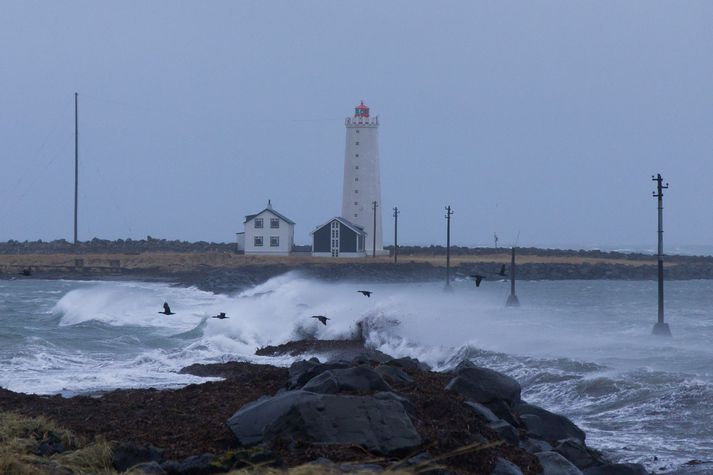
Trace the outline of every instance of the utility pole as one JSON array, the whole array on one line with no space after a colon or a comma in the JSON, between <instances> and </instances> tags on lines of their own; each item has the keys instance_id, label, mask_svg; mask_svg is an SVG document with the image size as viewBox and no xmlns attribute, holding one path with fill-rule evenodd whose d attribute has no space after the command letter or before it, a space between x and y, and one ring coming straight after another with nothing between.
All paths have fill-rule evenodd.
<instances>
[{"instance_id":1,"label":"utility pole","mask_svg":"<svg viewBox=\"0 0 713 475\"><path fill-rule=\"evenodd\" d=\"M78 242L78 170L78 94L79 93L75 92L75 176L74 199L74 245L76 249Z\"/></svg>"},{"instance_id":2,"label":"utility pole","mask_svg":"<svg viewBox=\"0 0 713 475\"><path fill-rule=\"evenodd\" d=\"M664 284L663 261L663 190L669 187L668 183L662 185L663 179L660 173L655 176L652 176L652 180L657 182L657 191L653 192L653 197L658 198L658 320L654 327L652 332L654 335L667 336L671 336L670 328L664 321Z\"/></svg>"},{"instance_id":3,"label":"utility pole","mask_svg":"<svg viewBox=\"0 0 713 475\"><path fill-rule=\"evenodd\" d=\"M498 249L498 243L499 239L496 232L495 234L494 232L494 243L495 249Z\"/></svg>"},{"instance_id":4,"label":"utility pole","mask_svg":"<svg viewBox=\"0 0 713 475\"><path fill-rule=\"evenodd\" d=\"M378 205L377 201L373 201L373 250L372 248L373 253L372 257L376 257L376 228L377 224L376 219L376 210L378 206Z\"/></svg>"},{"instance_id":5,"label":"utility pole","mask_svg":"<svg viewBox=\"0 0 713 475\"><path fill-rule=\"evenodd\" d=\"M511 284L511 292L506 302L506 307L517 307L520 305L519 300L515 293L515 271L516 273L515 264L515 247L513 246L511 250L511 264L510 268Z\"/></svg>"},{"instance_id":6,"label":"utility pole","mask_svg":"<svg viewBox=\"0 0 713 475\"><path fill-rule=\"evenodd\" d=\"M394 227L394 264L397 264L398 254L398 232L397 234L398 226L398 216L400 212L397 207L393 207Z\"/></svg>"},{"instance_id":7,"label":"utility pole","mask_svg":"<svg viewBox=\"0 0 713 475\"><path fill-rule=\"evenodd\" d=\"M446 212L447 228L447 234L446 257L446 289L450 291L450 223L453 212L450 205L445 208Z\"/></svg>"}]
</instances>

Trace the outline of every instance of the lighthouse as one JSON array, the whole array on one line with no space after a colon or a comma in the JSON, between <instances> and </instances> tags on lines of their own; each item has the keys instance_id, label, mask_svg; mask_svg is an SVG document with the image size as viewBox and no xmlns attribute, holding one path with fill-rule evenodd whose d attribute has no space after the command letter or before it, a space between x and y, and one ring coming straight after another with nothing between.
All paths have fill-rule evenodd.
<instances>
[{"instance_id":1,"label":"lighthouse","mask_svg":"<svg viewBox=\"0 0 713 475\"><path fill-rule=\"evenodd\" d=\"M382 211L378 138L378 117L371 117L369 109L362 100L355 108L353 117L349 117L345 119L346 133L346 139L343 186L342 217L362 228L366 234L364 241L366 254L371 255L375 251L376 255L384 254L382 239Z\"/></svg>"}]
</instances>

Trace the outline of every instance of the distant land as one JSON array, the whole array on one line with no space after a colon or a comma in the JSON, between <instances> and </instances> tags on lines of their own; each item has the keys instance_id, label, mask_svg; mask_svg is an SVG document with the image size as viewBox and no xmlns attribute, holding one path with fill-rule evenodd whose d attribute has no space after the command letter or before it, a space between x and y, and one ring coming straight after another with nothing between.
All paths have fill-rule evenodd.
<instances>
[{"instance_id":1,"label":"distant land","mask_svg":"<svg viewBox=\"0 0 713 475\"><path fill-rule=\"evenodd\" d=\"M93 240L79 243L76 249L71 243L63 240L47 242L11 241L0 243L0 278L97 279L157 280L196 286L208 291L230 292L261 283L270 278L292 270L318 279L337 280L403 282L433 281L445 278L445 248L441 246L400 246L398 264L393 264L393 257L370 257L354 259L312 257L306 245L290 256L266 256L244 255L235 252L234 244L161 240L150 238L142 240ZM602 279L639 280L652 280L656 278L656 258L650 254L630 253L595 250L578 250L517 248L517 278L524 280ZM458 280L474 272L494 273L511 258L509 248L472 248L455 246L451 248L452 275ZM697 279L713 279L713 256L666 255L666 278L672 280Z\"/></svg>"}]
</instances>

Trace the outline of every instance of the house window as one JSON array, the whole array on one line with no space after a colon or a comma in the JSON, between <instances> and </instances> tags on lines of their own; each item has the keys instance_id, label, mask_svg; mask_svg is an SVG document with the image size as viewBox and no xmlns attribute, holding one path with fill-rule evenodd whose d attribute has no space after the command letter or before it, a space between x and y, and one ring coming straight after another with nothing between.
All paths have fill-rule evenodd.
<instances>
[{"instance_id":1,"label":"house window","mask_svg":"<svg viewBox=\"0 0 713 475\"><path fill-rule=\"evenodd\" d=\"M358 152L356 155L355 153L355 157L358 158L359 156Z\"/></svg>"},{"instance_id":2,"label":"house window","mask_svg":"<svg viewBox=\"0 0 713 475\"><path fill-rule=\"evenodd\" d=\"M256 229L261 228L263 228L263 218L255 218L254 222L254 226Z\"/></svg>"},{"instance_id":3,"label":"house window","mask_svg":"<svg viewBox=\"0 0 713 475\"><path fill-rule=\"evenodd\" d=\"M262 247L263 245L263 236L254 236L254 246L257 247Z\"/></svg>"},{"instance_id":4,"label":"house window","mask_svg":"<svg viewBox=\"0 0 713 475\"><path fill-rule=\"evenodd\" d=\"M279 229L280 225L280 222L278 218L271 218L270 221L270 228L273 229Z\"/></svg>"},{"instance_id":5,"label":"house window","mask_svg":"<svg viewBox=\"0 0 713 475\"><path fill-rule=\"evenodd\" d=\"M354 205L358 205L358 201L357 203L355 200Z\"/></svg>"},{"instance_id":6,"label":"house window","mask_svg":"<svg viewBox=\"0 0 713 475\"><path fill-rule=\"evenodd\" d=\"M356 133L359 133L361 131L358 129L356 129Z\"/></svg>"},{"instance_id":7,"label":"house window","mask_svg":"<svg viewBox=\"0 0 713 475\"><path fill-rule=\"evenodd\" d=\"M357 142L356 140L355 145L358 146L359 144L358 140Z\"/></svg>"},{"instance_id":8,"label":"house window","mask_svg":"<svg viewBox=\"0 0 713 475\"><path fill-rule=\"evenodd\" d=\"M355 177L355 182L358 182L358 177Z\"/></svg>"},{"instance_id":9,"label":"house window","mask_svg":"<svg viewBox=\"0 0 713 475\"><path fill-rule=\"evenodd\" d=\"M271 236L270 239L270 247L279 247L279 236Z\"/></svg>"},{"instance_id":10,"label":"house window","mask_svg":"<svg viewBox=\"0 0 713 475\"><path fill-rule=\"evenodd\" d=\"M358 190L355 189L354 192L356 194L358 194Z\"/></svg>"},{"instance_id":11,"label":"house window","mask_svg":"<svg viewBox=\"0 0 713 475\"><path fill-rule=\"evenodd\" d=\"M358 217L358 214L355 213L354 216L355 218Z\"/></svg>"}]
</instances>

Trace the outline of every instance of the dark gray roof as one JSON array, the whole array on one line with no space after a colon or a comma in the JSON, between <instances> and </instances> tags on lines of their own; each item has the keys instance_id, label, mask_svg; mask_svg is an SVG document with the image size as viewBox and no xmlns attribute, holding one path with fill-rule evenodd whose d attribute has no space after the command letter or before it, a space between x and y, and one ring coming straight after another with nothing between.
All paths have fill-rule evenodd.
<instances>
[{"instance_id":1,"label":"dark gray roof","mask_svg":"<svg viewBox=\"0 0 713 475\"><path fill-rule=\"evenodd\" d=\"M280 213L269 207L257 213L245 216L244 224L250 221L259 215L266 211L267 211L279 218L290 224L294 225L296 223Z\"/></svg>"},{"instance_id":2,"label":"dark gray roof","mask_svg":"<svg viewBox=\"0 0 713 475\"><path fill-rule=\"evenodd\" d=\"M327 225L333 221L336 220L340 222L351 229L359 234L367 234L362 227L353 223L342 217L333 217L321 225L317 226L310 234L314 234L315 231Z\"/></svg>"}]
</instances>

